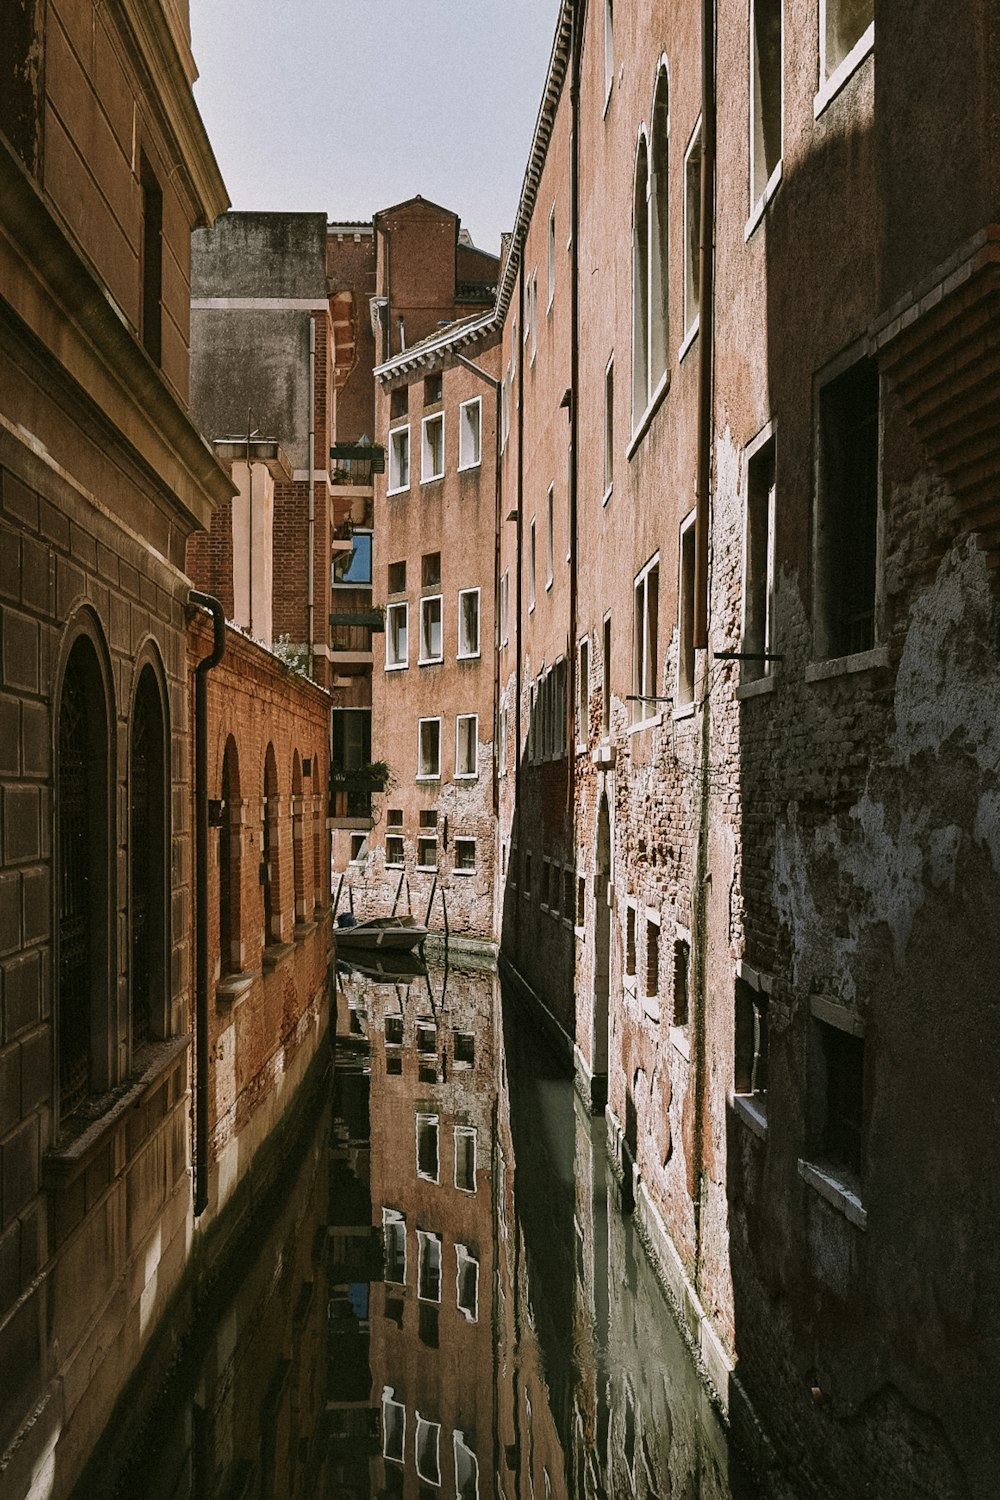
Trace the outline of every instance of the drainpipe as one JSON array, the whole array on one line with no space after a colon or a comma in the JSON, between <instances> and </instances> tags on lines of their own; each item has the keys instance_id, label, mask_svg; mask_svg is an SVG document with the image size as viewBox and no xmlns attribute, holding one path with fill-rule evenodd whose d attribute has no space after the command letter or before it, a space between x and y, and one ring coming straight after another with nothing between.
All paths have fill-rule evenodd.
<instances>
[{"instance_id":1,"label":"drainpipe","mask_svg":"<svg viewBox=\"0 0 1000 1500\"><path fill-rule=\"evenodd\" d=\"M309 323L308 443L308 558L307 591L308 648L309 675L314 677L315 611L315 494L314 485L315 411L315 317L310 314Z\"/></svg>"},{"instance_id":2,"label":"drainpipe","mask_svg":"<svg viewBox=\"0 0 1000 1500\"><path fill-rule=\"evenodd\" d=\"M208 799L208 767L207 676L222 658L225 650L225 619L222 605L214 596L192 589L188 596L188 604L211 612L213 623L213 650L199 661L195 669L195 904L196 910L195 955L196 992L195 1001L196 1081L195 1114L195 1160L194 1213L197 1218L208 1205Z\"/></svg>"},{"instance_id":3,"label":"drainpipe","mask_svg":"<svg viewBox=\"0 0 1000 1500\"><path fill-rule=\"evenodd\" d=\"M567 674L566 739L568 754L567 799L567 819L573 844L573 818L576 786L575 719L577 687L578 574L577 568L578 482L579 290L579 256L580 78L583 24L583 0L574 0L573 9L572 69L570 90L572 147L570 210L571 256L571 359L569 405L570 434L569 491L569 522L570 578L569 599L570 631Z\"/></svg>"}]
</instances>

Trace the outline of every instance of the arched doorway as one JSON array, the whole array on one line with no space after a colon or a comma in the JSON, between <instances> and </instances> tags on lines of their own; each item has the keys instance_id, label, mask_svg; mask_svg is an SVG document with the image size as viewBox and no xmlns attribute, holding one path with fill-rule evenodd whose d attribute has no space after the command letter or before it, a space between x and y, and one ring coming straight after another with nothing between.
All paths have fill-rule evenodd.
<instances>
[{"instance_id":1,"label":"arched doorway","mask_svg":"<svg viewBox=\"0 0 1000 1500\"><path fill-rule=\"evenodd\" d=\"M611 872L611 842L610 819L606 792L602 793L598 816L594 893L595 906L594 919L594 974L591 1102L594 1111L602 1111L607 1103L610 1008L611 909L609 903Z\"/></svg>"}]
</instances>

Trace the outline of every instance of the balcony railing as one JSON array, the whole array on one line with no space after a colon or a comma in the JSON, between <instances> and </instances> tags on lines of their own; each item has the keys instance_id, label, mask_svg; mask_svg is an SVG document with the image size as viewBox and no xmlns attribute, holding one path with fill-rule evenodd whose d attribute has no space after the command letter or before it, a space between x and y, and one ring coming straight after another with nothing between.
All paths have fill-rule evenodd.
<instances>
[{"instance_id":1,"label":"balcony railing","mask_svg":"<svg viewBox=\"0 0 1000 1500\"><path fill-rule=\"evenodd\" d=\"M381 445L361 444L335 444L330 447L331 479L332 484L359 487L372 486L374 474L385 472L385 450Z\"/></svg>"}]
</instances>

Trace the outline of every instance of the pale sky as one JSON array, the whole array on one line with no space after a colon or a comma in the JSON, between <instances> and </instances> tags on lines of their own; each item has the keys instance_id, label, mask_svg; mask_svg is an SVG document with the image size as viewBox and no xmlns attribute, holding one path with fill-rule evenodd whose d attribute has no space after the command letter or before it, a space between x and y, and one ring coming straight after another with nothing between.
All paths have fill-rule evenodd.
<instances>
[{"instance_id":1,"label":"pale sky","mask_svg":"<svg viewBox=\"0 0 1000 1500\"><path fill-rule=\"evenodd\" d=\"M190 0L194 52L200 75L194 91L235 209L326 212L331 220L370 219L374 211L419 193L457 212L479 246L497 254L501 230L511 229L552 45L559 0Z\"/></svg>"}]
</instances>

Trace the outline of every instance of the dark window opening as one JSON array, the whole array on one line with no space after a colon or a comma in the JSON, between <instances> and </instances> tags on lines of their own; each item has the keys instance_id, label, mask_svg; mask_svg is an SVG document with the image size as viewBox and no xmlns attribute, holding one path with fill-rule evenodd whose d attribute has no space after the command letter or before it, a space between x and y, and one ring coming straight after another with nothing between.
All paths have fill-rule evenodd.
<instances>
[{"instance_id":1,"label":"dark window opening","mask_svg":"<svg viewBox=\"0 0 1000 1500\"><path fill-rule=\"evenodd\" d=\"M390 419L395 420L406 416L408 412L408 401L409 391L406 385L393 389L390 394Z\"/></svg>"},{"instance_id":2,"label":"dark window opening","mask_svg":"<svg viewBox=\"0 0 1000 1500\"><path fill-rule=\"evenodd\" d=\"M772 651L774 514L775 506L775 445L773 437L753 454L747 465L747 512L745 578L745 612L743 650L750 659L743 661L743 678L749 681L767 675L770 664L763 658Z\"/></svg>"},{"instance_id":3,"label":"dark window opening","mask_svg":"<svg viewBox=\"0 0 1000 1500\"><path fill-rule=\"evenodd\" d=\"M162 234L163 210L161 189L147 159L143 153L140 164L140 182L142 194L142 244L141 279L142 283L141 334L143 344L151 358L159 365L162 352L162 261L163 257Z\"/></svg>"},{"instance_id":4,"label":"dark window opening","mask_svg":"<svg viewBox=\"0 0 1000 1500\"><path fill-rule=\"evenodd\" d=\"M406 560L388 564L388 592L392 594L404 592L406 588Z\"/></svg>"},{"instance_id":5,"label":"dark window opening","mask_svg":"<svg viewBox=\"0 0 1000 1500\"><path fill-rule=\"evenodd\" d=\"M760 1103L765 1105L768 1085L768 999L765 993L756 991L743 980L736 980L735 1082L735 1094L752 1097Z\"/></svg>"},{"instance_id":6,"label":"dark window opening","mask_svg":"<svg viewBox=\"0 0 1000 1500\"><path fill-rule=\"evenodd\" d=\"M131 731L130 798L130 848L131 1038L133 1050L162 1033L165 1018L166 932L165 860L166 848L165 734L161 701L153 670L147 666L142 672L134 703Z\"/></svg>"},{"instance_id":7,"label":"dark window opening","mask_svg":"<svg viewBox=\"0 0 1000 1500\"><path fill-rule=\"evenodd\" d=\"M422 589L439 588L441 581L441 552L434 552L422 556Z\"/></svg>"},{"instance_id":8,"label":"dark window opening","mask_svg":"<svg viewBox=\"0 0 1000 1500\"><path fill-rule=\"evenodd\" d=\"M862 1038L818 1020L816 1024L820 1048L820 1090L822 1107L819 1113L819 1149L823 1161L860 1177L862 1165L864 1042Z\"/></svg>"},{"instance_id":9,"label":"dark window opening","mask_svg":"<svg viewBox=\"0 0 1000 1500\"><path fill-rule=\"evenodd\" d=\"M819 434L820 450L816 526L816 655L821 660L870 650L875 644L878 478L878 421L879 399L878 370L875 362L866 357L823 386L819 399Z\"/></svg>"},{"instance_id":10,"label":"dark window opening","mask_svg":"<svg viewBox=\"0 0 1000 1500\"><path fill-rule=\"evenodd\" d=\"M687 941L678 939L674 945L674 983L673 1026L681 1028L686 1027L689 1019L689 986L690 948Z\"/></svg>"},{"instance_id":11,"label":"dark window opening","mask_svg":"<svg viewBox=\"0 0 1000 1500\"><path fill-rule=\"evenodd\" d=\"M424 401L425 407L441 402L443 394L443 375L439 372L428 376L424 380Z\"/></svg>"}]
</instances>

